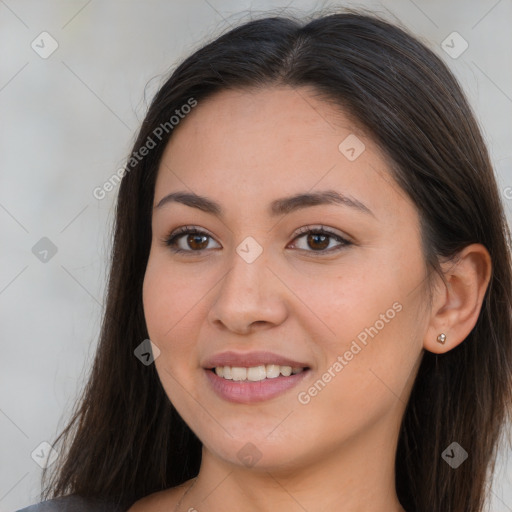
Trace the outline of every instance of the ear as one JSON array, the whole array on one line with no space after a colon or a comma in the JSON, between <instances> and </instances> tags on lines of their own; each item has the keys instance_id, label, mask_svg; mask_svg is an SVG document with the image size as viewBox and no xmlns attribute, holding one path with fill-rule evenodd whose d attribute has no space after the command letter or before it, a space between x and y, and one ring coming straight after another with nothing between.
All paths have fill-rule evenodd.
<instances>
[{"instance_id":1,"label":"ear","mask_svg":"<svg viewBox=\"0 0 512 512\"><path fill-rule=\"evenodd\" d=\"M430 323L426 331L423 345L426 350L435 353L445 353L457 346L467 337L477 322L481 309L482 304L491 276L492 265L490 256L486 248L481 244L471 244L458 253L454 259L442 264L444 281L440 277L433 295ZM444 344L436 340L440 334L445 334L446 338Z\"/></svg>"}]
</instances>

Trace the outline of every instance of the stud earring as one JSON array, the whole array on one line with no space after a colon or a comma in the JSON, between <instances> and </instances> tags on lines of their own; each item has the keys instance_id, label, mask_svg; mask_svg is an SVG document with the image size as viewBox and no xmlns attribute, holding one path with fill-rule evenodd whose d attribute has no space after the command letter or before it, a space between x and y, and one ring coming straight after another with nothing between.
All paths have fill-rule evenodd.
<instances>
[{"instance_id":1,"label":"stud earring","mask_svg":"<svg viewBox=\"0 0 512 512\"><path fill-rule=\"evenodd\" d=\"M437 341L442 344L444 344L446 340L446 335L443 333L442 333L437 337Z\"/></svg>"}]
</instances>

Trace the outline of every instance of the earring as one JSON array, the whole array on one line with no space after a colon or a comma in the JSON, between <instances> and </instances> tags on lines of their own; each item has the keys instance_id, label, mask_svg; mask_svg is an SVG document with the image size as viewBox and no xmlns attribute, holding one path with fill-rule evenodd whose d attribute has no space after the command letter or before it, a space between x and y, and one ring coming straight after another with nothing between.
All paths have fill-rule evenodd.
<instances>
[{"instance_id":1,"label":"earring","mask_svg":"<svg viewBox=\"0 0 512 512\"><path fill-rule=\"evenodd\" d=\"M444 344L446 340L446 335L443 333L442 333L437 337L437 341L442 344Z\"/></svg>"}]
</instances>

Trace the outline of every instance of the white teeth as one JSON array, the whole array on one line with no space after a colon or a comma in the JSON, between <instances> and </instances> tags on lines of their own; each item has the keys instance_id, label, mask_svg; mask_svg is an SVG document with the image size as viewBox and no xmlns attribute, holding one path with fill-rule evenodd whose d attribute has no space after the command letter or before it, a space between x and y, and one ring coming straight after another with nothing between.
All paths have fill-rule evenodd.
<instances>
[{"instance_id":1,"label":"white teeth","mask_svg":"<svg viewBox=\"0 0 512 512\"><path fill-rule=\"evenodd\" d=\"M247 368L241 367L233 367L231 368L232 372L232 379L235 381L239 381L246 380L247 378Z\"/></svg>"},{"instance_id":2,"label":"white teeth","mask_svg":"<svg viewBox=\"0 0 512 512\"><path fill-rule=\"evenodd\" d=\"M283 376L290 376L292 371L292 367L290 366L284 366L280 368L280 371Z\"/></svg>"},{"instance_id":3,"label":"white teeth","mask_svg":"<svg viewBox=\"0 0 512 512\"><path fill-rule=\"evenodd\" d=\"M280 374L280 369L279 365L275 365L270 364L266 365L266 377L269 378L275 378L279 376Z\"/></svg>"},{"instance_id":4,"label":"white teeth","mask_svg":"<svg viewBox=\"0 0 512 512\"><path fill-rule=\"evenodd\" d=\"M242 367L219 366L214 369L217 376L230 380L239 381L244 381L246 380L255 382L267 379L277 378L281 375L287 377L293 374L297 374L302 372L305 368L299 367L283 366L272 364L268 364L248 368Z\"/></svg>"},{"instance_id":5,"label":"white teeth","mask_svg":"<svg viewBox=\"0 0 512 512\"><path fill-rule=\"evenodd\" d=\"M247 380L252 381L258 381L262 380L266 378L266 371L265 366L259 366L255 367L251 367L247 369Z\"/></svg>"}]
</instances>

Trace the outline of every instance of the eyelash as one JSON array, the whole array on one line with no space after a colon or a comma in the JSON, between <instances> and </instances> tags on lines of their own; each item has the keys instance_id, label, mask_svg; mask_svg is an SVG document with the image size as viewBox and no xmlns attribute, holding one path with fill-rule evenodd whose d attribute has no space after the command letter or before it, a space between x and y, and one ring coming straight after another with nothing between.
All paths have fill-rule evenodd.
<instances>
[{"instance_id":1,"label":"eyelash","mask_svg":"<svg viewBox=\"0 0 512 512\"><path fill-rule=\"evenodd\" d=\"M317 228L319 227L314 228L309 225L299 229L294 235L293 241L306 234L321 235L326 235L334 239L341 244L337 247L326 250L317 251L300 249L299 250L311 253L316 256L319 256L336 252L348 246L353 245L351 242L337 234L323 227ZM179 228L163 239L164 244L170 248L175 253L179 253L193 255L189 253L199 254L208 249L194 250L186 250L175 247L178 239L185 235L203 235L213 239L213 237L207 233L191 226L184 226Z\"/></svg>"}]
</instances>

